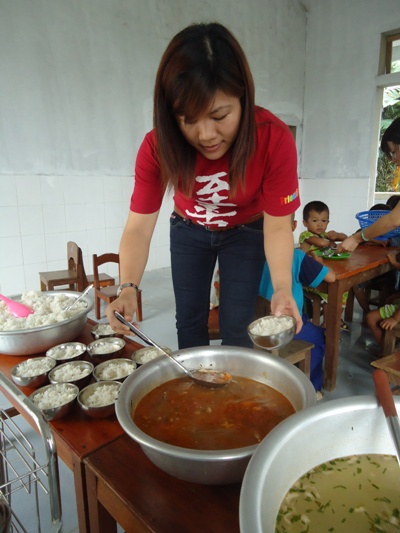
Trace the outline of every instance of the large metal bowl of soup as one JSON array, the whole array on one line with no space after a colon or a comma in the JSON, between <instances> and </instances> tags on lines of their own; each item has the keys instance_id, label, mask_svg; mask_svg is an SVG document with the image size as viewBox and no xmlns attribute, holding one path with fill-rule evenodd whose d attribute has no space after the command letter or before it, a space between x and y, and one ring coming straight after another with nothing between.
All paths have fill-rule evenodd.
<instances>
[{"instance_id":1,"label":"large metal bowl of soup","mask_svg":"<svg viewBox=\"0 0 400 533\"><path fill-rule=\"evenodd\" d=\"M276 519L283 499L294 483L311 469L328 461L349 456L367 454L384 454L395 455L395 449L382 408L378 404L375 396L356 396L325 402L298 413L287 419L269 433L258 447L250 461L243 480L240 499L240 533L273 533L281 529L276 529ZM331 472L330 477L330 485L336 489L339 485ZM395 400L398 412L400 409L400 397ZM328 514L326 518L326 531L331 522ZM353 529L335 529L335 531L353 531ZM332 507L336 492L332 490ZM380 497L377 490L375 495Z\"/></svg>"},{"instance_id":2,"label":"large metal bowl of soup","mask_svg":"<svg viewBox=\"0 0 400 533\"><path fill-rule=\"evenodd\" d=\"M38 295L36 320L42 314L44 324L49 320L49 316L53 314L53 323L44 325L35 326L29 325L33 315L29 315L28 319L16 319L10 315L10 319L8 319L4 310L0 314L0 353L14 356L39 354L59 344L74 341L83 330L87 321L87 316L93 307L93 299L86 295L69 311L63 311L65 305L73 303L82 293L74 291L38 291ZM3 330L5 320L10 320L20 329ZM40 303L40 297L55 298L54 303L50 300L50 307ZM21 298L22 294L10 297L18 302ZM55 311L50 311L53 307Z\"/></svg>"},{"instance_id":3,"label":"large metal bowl of soup","mask_svg":"<svg viewBox=\"0 0 400 533\"><path fill-rule=\"evenodd\" d=\"M140 445L147 457L162 470L177 478L203 484L227 484L241 481L248 463L258 444L224 450L192 449L165 443L148 435L133 422L132 415L137 405L146 394L164 382L183 377L178 368L166 357L159 357L142 366L127 378L122 385L116 405L117 418L127 434ZM222 346L209 346L181 350L173 355L190 370L201 368L213 368L229 372L233 376L238 376L258 381L270 386L287 398L297 412L314 405L316 399L315 390L308 378L296 367L279 357L270 355L261 350L246 348ZM204 389L211 396L215 391L211 389Z\"/></svg>"}]
</instances>

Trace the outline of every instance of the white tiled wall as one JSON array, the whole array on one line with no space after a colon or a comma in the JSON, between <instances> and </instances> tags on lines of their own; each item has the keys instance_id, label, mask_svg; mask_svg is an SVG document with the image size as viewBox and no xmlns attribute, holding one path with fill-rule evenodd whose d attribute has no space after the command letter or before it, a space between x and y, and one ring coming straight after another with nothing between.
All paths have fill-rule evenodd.
<instances>
[{"instance_id":1,"label":"white tiled wall","mask_svg":"<svg viewBox=\"0 0 400 533\"><path fill-rule=\"evenodd\" d=\"M86 272L92 273L92 253L118 252L119 242L129 209L129 202L133 184L133 177L107 176L94 177L82 176L0 176L0 292L7 295L18 294L27 290L36 290L40 289L38 271L67 269L67 242L72 239L82 248ZM153 238L147 270L169 266L169 216L172 206L172 198L165 198ZM108 272L114 276L117 272Z\"/></svg>"}]
</instances>

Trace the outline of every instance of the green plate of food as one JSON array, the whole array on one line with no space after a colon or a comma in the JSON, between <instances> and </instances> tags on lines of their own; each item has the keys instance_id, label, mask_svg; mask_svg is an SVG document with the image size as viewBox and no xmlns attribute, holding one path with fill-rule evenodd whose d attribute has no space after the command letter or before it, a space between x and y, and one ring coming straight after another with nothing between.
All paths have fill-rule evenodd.
<instances>
[{"instance_id":1,"label":"green plate of food","mask_svg":"<svg viewBox=\"0 0 400 533\"><path fill-rule=\"evenodd\" d=\"M319 250L315 250L312 252L319 257L321 257L325 259L340 260L347 259L350 257L350 252L345 252L337 253L334 249L328 250L330 251L323 249Z\"/></svg>"}]
</instances>

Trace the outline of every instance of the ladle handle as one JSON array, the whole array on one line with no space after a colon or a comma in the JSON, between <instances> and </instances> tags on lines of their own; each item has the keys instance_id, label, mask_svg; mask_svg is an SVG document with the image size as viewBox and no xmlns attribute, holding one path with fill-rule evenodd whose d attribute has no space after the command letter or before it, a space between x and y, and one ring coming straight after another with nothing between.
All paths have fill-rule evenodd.
<instances>
[{"instance_id":1,"label":"ladle handle","mask_svg":"<svg viewBox=\"0 0 400 533\"><path fill-rule=\"evenodd\" d=\"M93 284L89 285L75 301L65 309L65 311L69 311L72 307L74 307L76 303L82 299L89 291L89 290L93 288Z\"/></svg>"},{"instance_id":2,"label":"ladle handle","mask_svg":"<svg viewBox=\"0 0 400 533\"><path fill-rule=\"evenodd\" d=\"M373 378L375 385L377 396L386 417L394 416L395 417L397 416L397 412L389 382L387 375L383 370L378 369L373 372Z\"/></svg>"},{"instance_id":3,"label":"ladle handle","mask_svg":"<svg viewBox=\"0 0 400 533\"><path fill-rule=\"evenodd\" d=\"M135 326L131 323L126 320L119 312L115 311L115 315L117 319L125 325L130 328L131 331L149 345L150 345L156 348L160 351L170 359L181 368L181 370L185 372L188 376L192 377L191 373L176 359L172 356L160 346L151 339Z\"/></svg>"}]
</instances>

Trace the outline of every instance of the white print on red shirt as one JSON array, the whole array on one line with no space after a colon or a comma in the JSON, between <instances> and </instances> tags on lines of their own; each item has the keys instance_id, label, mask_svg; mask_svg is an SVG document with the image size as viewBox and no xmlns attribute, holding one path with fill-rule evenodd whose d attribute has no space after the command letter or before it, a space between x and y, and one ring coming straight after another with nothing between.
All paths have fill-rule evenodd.
<instances>
[{"instance_id":1,"label":"white print on red shirt","mask_svg":"<svg viewBox=\"0 0 400 533\"><path fill-rule=\"evenodd\" d=\"M225 171L209 176L198 176L195 178L198 183L205 183L204 187L198 190L196 194L198 198L197 203L194 208L196 212L191 212L186 209L186 214L190 217L197 218L200 225L208 225L212 224L218 227L224 227L228 225L227 221L217 218L222 215L219 211L220 206L236 207L236 204L224 202L228 199L228 195L220 195L221 191L229 190L229 184L221 178L227 175ZM231 217L237 215L237 210L232 210L229 212L224 212L223 217Z\"/></svg>"}]
</instances>

